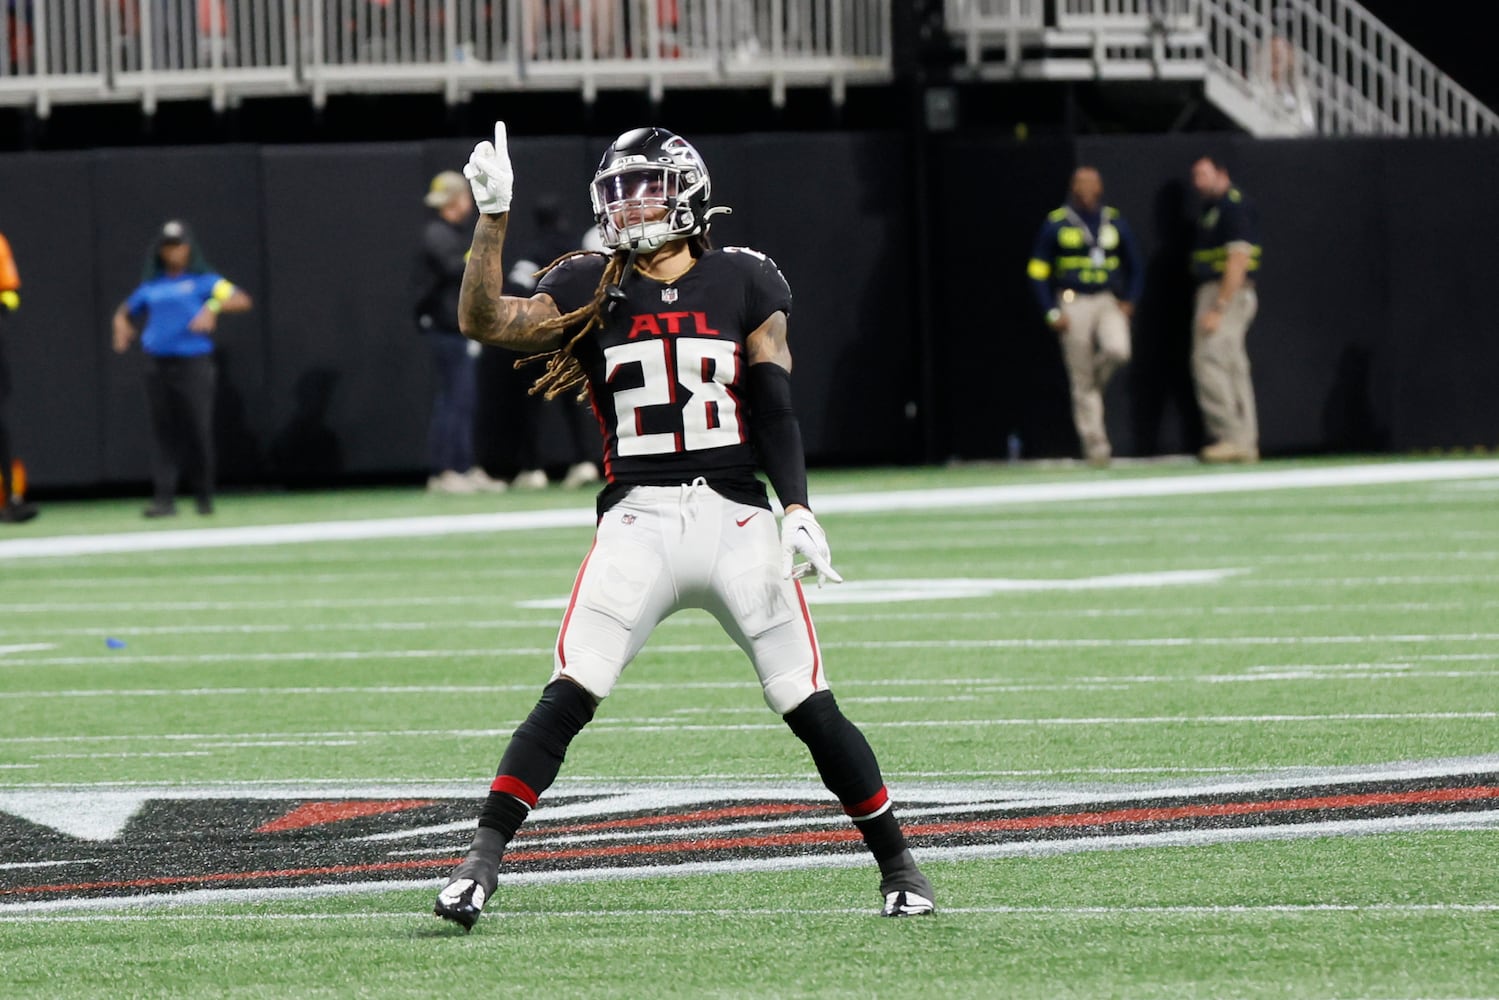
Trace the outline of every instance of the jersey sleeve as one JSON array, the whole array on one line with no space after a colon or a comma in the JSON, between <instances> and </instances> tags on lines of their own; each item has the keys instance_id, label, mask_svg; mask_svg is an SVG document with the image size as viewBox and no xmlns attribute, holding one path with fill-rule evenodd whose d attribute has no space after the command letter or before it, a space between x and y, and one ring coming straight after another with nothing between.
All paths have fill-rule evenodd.
<instances>
[{"instance_id":1,"label":"jersey sleeve","mask_svg":"<svg viewBox=\"0 0 1499 1000\"><path fill-rule=\"evenodd\" d=\"M1123 294L1126 302L1137 303L1143 294L1145 272L1144 263L1136 240L1131 228L1122 216L1118 216L1113 220L1120 236L1121 246L1127 277Z\"/></svg>"},{"instance_id":2,"label":"jersey sleeve","mask_svg":"<svg viewBox=\"0 0 1499 1000\"><path fill-rule=\"evenodd\" d=\"M215 296L221 282L228 287L228 291L222 297L227 298L234 288L229 282L220 275L215 273L197 275L195 291L204 300Z\"/></svg>"},{"instance_id":3,"label":"jersey sleeve","mask_svg":"<svg viewBox=\"0 0 1499 1000\"><path fill-rule=\"evenodd\" d=\"M1048 218L1039 228L1033 243L1031 256L1027 264L1027 278L1034 298L1042 314L1048 314L1056 305L1055 294L1052 287L1052 259L1056 238L1057 225Z\"/></svg>"},{"instance_id":4,"label":"jersey sleeve","mask_svg":"<svg viewBox=\"0 0 1499 1000\"><path fill-rule=\"evenodd\" d=\"M20 289L21 283L10 246L4 236L0 234L0 291L16 291Z\"/></svg>"},{"instance_id":5,"label":"jersey sleeve","mask_svg":"<svg viewBox=\"0 0 1499 1000\"><path fill-rule=\"evenodd\" d=\"M125 301L125 309L127 314L131 316L137 316L145 310L147 303L145 291L145 283L136 287Z\"/></svg>"},{"instance_id":6,"label":"jersey sleeve","mask_svg":"<svg viewBox=\"0 0 1499 1000\"><path fill-rule=\"evenodd\" d=\"M591 303L597 290L598 284L608 259L604 254L571 257L546 273L537 284L534 290L535 294L546 294L551 297L563 315Z\"/></svg>"},{"instance_id":7,"label":"jersey sleeve","mask_svg":"<svg viewBox=\"0 0 1499 1000\"><path fill-rule=\"evenodd\" d=\"M738 247L725 247L725 252L733 253L742 261L747 262L748 282L746 297L747 318L751 329L758 327L775 312L782 312L789 317L792 310L792 295L789 284L773 259L762 253L748 248Z\"/></svg>"},{"instance_id":8,"label":"jersey sleeve","mask_svg":"<svg viewBox=\"0 0 1499 1000\"><path fill-rule=\"evenodd\" d=\"M1219 233L1224 246L1238 242L1252 244L1259 243L1252 211L1246 202L1239 200L1225 200L1222 205Z\"/></svg>"}]
</instances>

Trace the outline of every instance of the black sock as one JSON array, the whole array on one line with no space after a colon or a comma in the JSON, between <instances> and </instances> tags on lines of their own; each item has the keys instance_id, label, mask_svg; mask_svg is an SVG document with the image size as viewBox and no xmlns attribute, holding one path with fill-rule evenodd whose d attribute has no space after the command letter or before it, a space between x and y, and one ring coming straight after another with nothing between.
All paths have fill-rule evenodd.
<instances>
[{"instance_id":1,"label":"black sock","mask_svg":"<svg viewBox=\"0 0 1499 1000\"><path fill-rule=\"evenodd\" d=\"M892 810L888 809L878 816L862 821L855 821L855 825L864 839L870 851L880 866L882 873L888 874L890 866L900 867L902 855L909 858L906 840Z\"/></svg>"},{"instance_id":2,"label":"black sock","mask_svg":"<svg viewBox=\"0 0 1499 1000\"><path fill-rule=\"evenodd\" d=\"M557 680L547 685L540 699L527 718L516 730L502 757L478 822L480 826L497 830L507 844L539 798L553 782L559 772L569 743L593 717L597 705L590 694L569 681Z\"/></svg>"},{"instance_id":3,"label":"black sock","mask_svg":"<svg viewBox=\"0 0 1499 1000\"><path fill-rule=\"evenodd\" d=\"M861 731L843 715L830 690L814 694L783 717L789 727L807 746L825 786L836 796L859 830L875 859L882 864L906 851L906 843L892 810L875 755Z\"/></svg>"}]
</instances>

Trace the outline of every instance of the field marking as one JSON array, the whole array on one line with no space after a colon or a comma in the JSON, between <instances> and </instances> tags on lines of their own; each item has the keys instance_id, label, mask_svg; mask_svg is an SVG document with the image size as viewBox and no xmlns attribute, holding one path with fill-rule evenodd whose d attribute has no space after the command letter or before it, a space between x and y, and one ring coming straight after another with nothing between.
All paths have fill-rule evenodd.
<instances>
[{"instance_id":1,"label":"field marking","mask_svg":"<svg viewBox=\"0 0 1499 1000\"><path fill-rule=\"evenodd\" d=\"M1300 723L1317 724L1355 722L1472 721L1499 719L1499 712L1491 711L1444 712L1284 714L1240 715L1119 716L1028 718L989 718L946 720L860 720L861 729L922 728L1067 727L1175 725L1254 725ZM0 744L56 744L149 741L207 743L211 745L232 745L234 741L299 741L281 745L301 745L301 741L319 741L421 738L499 739L509 737L521 719L517 718L498 728L468 729L432 729L264 733L201 733L15 736L0 737ZM682 731L719 733L785 730L783 722L706 724L688 723L676 718L628 718L595 720L588 729L592 733L622 734Z\"/></svg>"},{"instance_id":2,"label":"field marking","mask_svg":"<svg viewBox=\"0 0 1499 1000\"><path fill-rule=\"evenodd\" d=\"M1015 484L827 494L819 498L819 512L833 514L940 510L969 507L1254 492L1292 489L1446 482L1499 477L1499 460L1400 462L1315 468L1255 469L1137 479ZM596 517L591 503L586 507L538 511L314 522L292 524L9 539L0 541L0 560L155 551L367 540L562 528L592 528Z\"/></svg>"},{"instance_id":3,"label":"field marking","mask_svg":"<svg viewBox=\"0 0 1499 1000\"><path fill-rule=\"evenodd\" d=\"M1016 857L1046 857L1089 852L1294 840L1335 836L1361 836L1496 828L1499 823L1499 811L1476 812L1192 830L1113 836L1093 836L1069 840L1015 841L995 844L920 848L922 862L995 860ZM0 920L60 910L120 910L214 903L256 903L281 900L302 900L380 892L439 888L444 878L404 881L378 880L361 883L270 889L212 889L85 900L43 900L0 904ZM537 886L684 876L799 871L812 869L868 867L868 855L860 853L835 853L627 867L500 873L499 886ZM490 917L547 917L559 915L551 912L529 914L500 910ZM1387 904L1394 906L1470 905L1489 906L1498 904ZM873 914L869 908L835 910L840 913ZM1078 907L1077 911L1113 912L1102 908ZM422 910L412 915L430 919ZM1309 912L1343 912L1317 909Z\"/></svg>"},{"instance_id":4,"label":"field marking","mask_svg":"<svg viewBox=\"0 0 1499 1000\"><path fill-rule=\"evenodd\" d=\"M486 593L466 593L438 597L428 596L288 600L188 601L17 602L6 606L7 614L103 613L130 612L158 613L182 611L275 611L317 609L439 607L477 605L492 607L495 602L493 595ZM1413 586L1467 584L1492 586L1496 580L1492 574L1390 575L1347 577L1269 577L1248 574L1232 579L1235 588L1314 589L1338 587ZM814 587L805 591L810 603L816 603L819 590ZM1060 561L1054 564L1065 569L1073 566L1072 562ZM893 572L875 566L870 572ZM554 618L538 619L555 624Z\"/></svg>"},{"instance_id":5,"label":"field marking","mask_svg":"<svg viewBox=\"0 0 1499 1000\"><path fill-rule=\"evenodd\" d=\"M309 609L332 610L351 608L418 607L471 604L491 606L495 603L493 595L469 593L437 597L418 595L394 597L344 598L309 598L305 600L175 601L74 602L18 602L7 605L6 612L15 614L30 613L43 614L75 611L94 612L127 611L220 611Z\"/></svg>"},{"instance_id":6,"label":"field marking","mask_svg":"<svg viewBox=\"0 0 1499 1000\"><path fill-rule=\"evenodd\" d=\"M272 623L217 625L179 625L147 626L128 625L97 627L47 628L48 635L101 638L127 636L182 635L287 634L345 632L418 632L460 629L481 630L520 629L539 629L554 633L559 625L554 615L527 620L522 619L389 621L354 623L310 623L300 624ZM684 620L672 623L672 627L694 624ZM20 634L21 630L0 630L0 634ZM55 648L55 644L35 644L40 649ZM716 622L704 621L700 625L717 627Z\"/></svg>"},{"instance_id":7,"label":"field marking","mask_svg":"<svg viewBox=\"0 0 1499 1000\"><path fill-rule=\"evenodd\" d=\"M62 753L33 755L32 760L108 759L143 758L200 757L213 756L211 751L201 750L195 751L153 752L143 751L138 752L90 753Z\"/></svg>"},{"instance_id":8,"label":"field marking","mask_svg":"<svg viewBox=\"0 0 1499 1000\"><path fill-rule=\"evenodd\" d=\"M1059 592L1149 588L1211 584L1248 572L1241 568L1182 570L1118 574L1075 578L1027 579L995 578L905 579L851 581L836 587L807 589L804 593L808 604L852 604L984 598L1007 593ZM517 601L514 606L526 609L564 610L570 601L569 596Z\"/></svg>"},{"instance_id":9,"label":"field marking","mask_svg":"<svg viewBox=\"0 0 1499 1000\"><path fill-rule=\"evenodd\" d=\"M1090 917L1097 916L1230 916L1355 914L1372 915L1458 915L1499 912L1499 903L1472 903L1372 904L1318 904L1075 906L939 906L936 917L969 915ZM426 906L403 910L291 913L99 913L77 914L37 912L0 913L0 922L22 923L147 922L177 921L250 923L263 922L314 922L383 919L426 923L434 919ZM713 917L762 917L776 919L798 916L872 916L871 908L762 907L741 909L672 907L667 909L511 910L485 911L485 921L608 919L615 920L638 918L651 922L667 919ZM399 883L406 889L428 888L423 882ZM79 902L69 908L84 908L90 905Z\"/></svg>"},{"instance_id":10,"label":"field marking","mask_svg":"<svg viewBox=\"0 0 1499 1000\"><path fill-rule=\"evenodd\" d=\"M881 621L981 621L1020 618L1119 618L1265 615L1272 616L1338 613L1473 611L1499 608L1499 600L1472 601L1403 601L1331 603L1327 604L1193 605L1172 604L1166 607L1008 608L980 611L914 611L824 612L817 615L817 623L865 623ZM204 625L179 624L155 626L130 625L47 628L48 635L99 638L124 636L329 633L336 632L421 632L459 629L470 630L538 629L555 633L558 623L554 615L530 619L433 619L348 623L271 623ZM710 618L670 618L657 629L693 629L716 631L721 627ZM0 635L28 635L36 629L0 629Z\"/></svg>"},{"instance_id":11,"label":"field marking","mask_svg":"<svg viewBox=\"0 0 1499 1000\"><path fill-rule=\"evenodd\" d=\"M839 553L907 552L928 550L1003 551L1012 562L1017 558L1008 551L1022 540L1028 546L1059 550L1111 548L1144 540L1167 541L1185 547L1218 540L1222 532L1197 534L1175 530L1142 537L1139 531L1083 536L1067 532L1063 522L1055 533L1036 531L1034 526L998 523L975 538L974 527L945 521L941 527L927 529L919 539L857 538L839 541ZM1499 533L1464 532L1428 533L1404 535L1373 530L1336 537L1277 535L1276 543L1291 546L1365 545L1374 534L1386 545L1400 541L1415 547L1403 550L1341 553L1272 552L1244 557L1261 564L1322 562L1326 561L1389 562L1423 559L1451 559L1461 561L1488 561L1499 558L1499 554L1489 550ZM403 582L429 591L432 583L451 584L452 575L437 570L402 573L368 570L304 573L272 568L265 571L230 574L193 574L195 587L281 586L288 582L326 584L365 584L378 581ZM36 585L59 590L78 591L94 589L112 590L160 586L161 577L88 574L72 577L52 574ZM535 578L537 571L527 565L502 568L481 568L465 574L464 580L506 580ZM533 561L577 559L576 543L570 541L526 556ZM1486 547L1478 552L1466 547L1434 548L1435 541L1464 546L1479 545ZM520 557L507 550L510 559Z\"/></svg>"},{"instance_id":12,"label":"field marking","mask_svg":"<svg viewBox=\"0 0 1499 1000\"><path fill-rule=\"evenodd\" d=\"M1244 765L1230 768L1066 769L1015 773L1036 775L1084 773L1124 774L1182 771L1207 775L1194 780L1177 782L1085 787L1091 796L1139 791L1154 796L1229 794L1254 789L1292 788L1310 783L1331 784L1439 778L1499 770L1499 753L1482 755L1346 765ZM0 794L80 795L94 790L125 791L150 797L195 799L340 797L349 798L421 798L482 797L489 780L467 775L456 778L377 779L281 778L210 781L153 781L37 782L0 786ZM819 797L827 793L817 780L791 781L783 774L693 774L633 775L627 778L562 774L555 783L556 795L594 797L660 793L683 787L699 789L708 781L732 798L763 796ZM1075 782L1007 784L936 781L902 786L897 797L904 801L949 801L953 795L992 796L1002 791L1032 795L1049 788L1058 794L1075 795L1081 789ZM927 775L940 780L948 771Z\"/></svg>"},{"instance_id":13,"label":"field marking","mask_svg":"<svg viewBox=\"0 0 1499 1000\"><path fill-rule=\"evenodd\" d=\"M840 683L843 704L887 704L906 703L943 704L973 701L981 694L1057 691L1093 691L1101 688L1122 689L1140 685L1271 683L1286 681L1399 680L1456 679L1499 676L1497 670L1427 670L1408 663L1348 664L1254 667L1246 674L1155 675L1078 677L1066 682L1034 682L992 679L912 679L885 681L847 680ZM0 692L0 700L35 700L91 698L152 698L330 696L407 696L539 693L540 683L500 685L409 685L294 687L240 687L176 689L77 689ZM950 695L846 695L867 686L941 687L960 686L970 693ZM631 690L744 690L744 680L682 684L648 683L631 685ZM763 714L763 707L688 707L670 710L672 715Z\"/></svg>"},{"instance_id":14,"label":"field marking","mask_svg":"<svg viewBox=\"0 0 1499 1000\"><path fill-rule=\"evenodd\" d=\"M1072 783L1008 785L989 783L904 784L895 788L904 813L917 814L925 804L960 805L978 802L1017 809L1091 805L1100 801L1123 802L1194 796L1220 796L1300 788L1312 783L1327 785L1449 777L1499 769L1499 756L1340 767L1273 768L1254 773L1215 774L1194 779L1124 785L1082 786ZM319 780L280 781L266 780L187 785L103 782L89 786L45 785L0 790L0 811L86 839L111 840L146 802L155 800L287 799L317 795L340 798L476 798L479 783L469 781L360 783ZM748 781L741 775L708 784L709 778L699 775L668 781L639 778L624 782L603 779L563 778L558 783L555 802L538 806L533 818L555 820L599 815L600 809L627 812L671 808L688 808L728 798L737 801L819 798L824 793L816 783L788 781L778 775L762 781ZM471 829L471 822L409 829L360 839L391 841ZM1499 811L1462 814L1453 818L1461 829L1499 830ZM1370 830L1365 819L1358 831ZM707 863L703 871L719 870Z\"/></svg>"},{"instance_id":15,"label":"field marking","mask_svg":"<svg viewBox=\"0 0 1499 1000\"><path fill-rule=\"evenodd\" d=\"M1499 632L1342 635L1191 637L1167 636L1132 638L1031 638L822 641L819 646L825 650L856 649L1030 650L1120 648L1165 648L1326 645L1409 644L1499 641ZM0 659L0 667L25 666L160 665L253 662L361 661L506 657L552 657L555 650L550 646L495 646L463 649L443 648L391 650L293 650L273 652L137 655L102 654L85 656L23 657ZM741 652L731 641L708 643L665 643L648 647L647 652L657 654L693 655Z\"/></svg>"}]
</instances>

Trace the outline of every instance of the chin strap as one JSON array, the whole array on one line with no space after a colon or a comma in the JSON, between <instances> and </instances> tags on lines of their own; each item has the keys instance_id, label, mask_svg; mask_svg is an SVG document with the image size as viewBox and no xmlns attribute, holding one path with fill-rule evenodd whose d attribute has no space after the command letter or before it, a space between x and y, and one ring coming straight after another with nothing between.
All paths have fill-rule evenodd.
<instances>
[{"instance_id":1,"label":"chin strap","mask_svg":"<svg viewBox=\"0 0 1499 1000\"><path fill-rule=\"evenodd\" d=\"M632 243L625 264L624 269L618 282L607 285L604 291L606 301L604 307L605 313L611 316L617 307L627 301L627 295L623 291L621 287L628 276L633 270L635 261L639 253L638 245Z\"/></svg>"}]
</instances>

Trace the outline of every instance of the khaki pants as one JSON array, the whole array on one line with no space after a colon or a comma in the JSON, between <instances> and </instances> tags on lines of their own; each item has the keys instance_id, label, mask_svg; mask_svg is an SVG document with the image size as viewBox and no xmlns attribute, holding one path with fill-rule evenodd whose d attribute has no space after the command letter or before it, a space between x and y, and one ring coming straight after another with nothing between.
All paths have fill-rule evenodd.
<instances>
[{"instance_id":1,"label":"khaki pants","mask_svg":"<svg viewBox=\"0 0 1499 1000\"><path fill-rule=\"evenodd\" d=\"M1105 428L1102 395L1105 386L1117 369L1129 360L1131 351L1129 323L1113 294L1104 293L1064 296L1061 306L1068 327L1058 336L1070 385L1074 423L1085 457L1090 460L1107 460L1112 454Z\"/></svg>"},{"instance_id":2,"label":"khaki pants","mask_svg":"<svg viewBox=\"0 0 1499 1000\"><path fill-rule=\"evenodd\" d=\"M1191 365L1196 394L1210 443L1224 442L1248 449L1258 448L1257 415L1249 361L1246 350L1247 333L1257 313L1258 303L1256 291L1251 285L1241 288L1221 316L1217 330L1210 334L1203 330L1202 318L1218 299L1220 282L1212 281L1200 286L1196 294Z\"/></svg>"}]
</instances>

